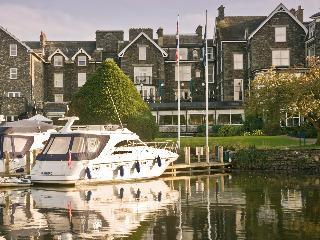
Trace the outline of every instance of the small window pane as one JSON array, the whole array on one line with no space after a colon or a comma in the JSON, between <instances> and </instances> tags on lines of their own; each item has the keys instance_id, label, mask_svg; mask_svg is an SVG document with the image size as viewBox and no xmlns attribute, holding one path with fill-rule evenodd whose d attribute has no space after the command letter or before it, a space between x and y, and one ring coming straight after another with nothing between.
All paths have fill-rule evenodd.
<instances>
[{"instance_id":1,"label":"small window pane","mask_svg":"<svg viewBox=\"0 0 320 240\"><path fill-rule=\"evenodd\" d=\"M63 64L63 56L57 55L59 56L54 56L54 66L62 66Z\"/></svg>"},{"instance_id":2,"label":"small window pane","mask_svg":"<svg viewBox=\"0 0 320 240\"><path fill-rule=\"evenodd\" d=\"M139 49L139 60L146 60L146 47L144 46L140 46Z\"/></svg>"},{"instance_id":3,"label":"small window pane","mask_svg":"<svg viewBox=\"0 0 320 240\"><path fill-rule=\"evenodd\" d=\"M71 151L73 153L84 153L85 151L85 138L83 137L75 137L73 141L73 143Z\"/></svg>"},{"instance_id":4,"label":"small window pane","mask_svg":"<svg viewBox=\"0 0 320 240\"><path fill-rule=\"evenodd\" d=\"M60 103L64 102L63 101L63 94L55 94L54 96L55 102Z\"/></svg>"},{"instance_id":5,"label":"small window pane","mask_svg":"<svg viewBox=\"0 0 320 240\"><path fill-rule=\"evenodd\" d=\"M66 154L68 151L71 138L72 137L55 137L52 144L51 144L50 148L47 153L48 154Z\"/></svg>"},{"instance_id":6,"label":"small window pane","mask_svg":"<svg viewBox=\"0 0 320 240\"><path fill-rule=\"evenodd\" d=\"M10 68L10 79L17 79L17 68Z\"/></svg>"},{"instance_id":7,"label":"small window pane","mask_svg":"<svg viewBox=\"0 0 320 240\"><path fill-rule=\"evenodd\" d=\"M186 48L180 48L179 51L180 60L188 60L188 49Z\"/></svg>"},{"instance_id":8,"label":"small window pane","mask_svg":"<svg viewBox=\"0 0 320 240\"><path fill-rule=\"evenodd\" d=\"M243 69L243 54L234 54L234 69Z\"/></svg>"},{"instance_id":9,"label":"small window pane","mask_svg":"<svg viewBox=\"0 0 320 240\"><path fill-rule=\"evenodd\" d=\"M17 56L17 44L10 44L10 56Z\"/></svg>"},{"instance_id":10,"label":"small window pane","mask_svg":"<svg viewBox=\"0 0 320 240\"><path fill-rule=\"evenodd\" d=\"M86 66L86 56L78 56L78 66Z\"/></svg>"},{"instance_id":11,"label":"small window pane","mask_svg":"<svg viewBox=\"0 0 320 240\"><path fill-rule=\"evenodd\" d=\"M276 27L275 30L275 42L286 42L286 27Z\"/></svg>"},{"instance_id":12,"label":"small window pane","mask_svg":"<svg viewBox=\"0 0 320 240\"><path fill-rule=\"evenodd\" d=\"M63 87L63 74L61 73L54 73L54 87L61 87L59 88Z\"/></svg>"},{"instance_id":13,"label":"small window pane","mask_svg":"<svg viewBox=\"0 0 320 240\"><path fill-rule=\"evenodd\" d=\"M86 82L86 73L78 73L78 87L82 87Z\"/></svg>"},{"instance_id":14,"label":"small window pane","mask_svg":"<svg viewBox=\"0 0 320 240\"><path fill-rule=\"evenodd\" d=\"M97 152L97 151L99 147L101 142L99 138L89 137L88 139L87 137L88 153L93 153Z\"/></svg>"}]
</instances>

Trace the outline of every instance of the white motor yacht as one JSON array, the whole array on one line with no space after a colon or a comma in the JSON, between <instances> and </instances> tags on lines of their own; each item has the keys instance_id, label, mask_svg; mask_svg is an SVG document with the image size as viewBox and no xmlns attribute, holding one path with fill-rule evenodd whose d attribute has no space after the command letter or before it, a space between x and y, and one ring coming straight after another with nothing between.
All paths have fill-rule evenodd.
<instances>
[{"instance_id":1,"label":"white motor yacht","mask_svg":"<svg viewBox=\"0 0 320 240\"><path fill-rule=\"evenodd\" d=\"M31 172L31 181L35 183L70 184L76 184L96 182L121 181L136 180L158 177L165 171L169 164L178 159L178 154L165 148L159 148L151 147L140 140L138 135L125 128L113 125L104 126L98 125L72 127L73 122L79 119L76 117L65 118L69 122L57 133L53 133L48 141L41 154L38 155L36 163Z\"/></svg>"},{"instance_id":2,"label":"white motor yacht","mask_svg":"<svg viewBox=\"0 0 320 240\"><path fill-rule=\"evenodd\" d=\"M54 125L41 122L33 120L21 120L19 121L6 123L0 126L0 173L5 173L5 162L4 164L5 153L9 154L8 155L9 161L9 173L24 172L26 163L26 153L29 152L32 158L33 150L37 150L39 152L44 148L45 143L49 138L51 133L56 132L54 129L55 127Z\"/></svg>"}]
</instances>

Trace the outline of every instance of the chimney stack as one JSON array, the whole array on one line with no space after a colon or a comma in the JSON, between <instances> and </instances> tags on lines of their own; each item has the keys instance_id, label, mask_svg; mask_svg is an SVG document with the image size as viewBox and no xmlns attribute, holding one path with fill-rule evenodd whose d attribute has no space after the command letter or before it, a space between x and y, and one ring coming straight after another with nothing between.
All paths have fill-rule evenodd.
<instances>
[{"instance_id":1,"label":"chimney stack","mask_svg":"<svg viewBox=\"0 0 320 240\"><path fill-rule=\"evenodd\" d=\"M304 9L301 8L301 5L299 5L297 11L296 9L295 15L299 21L303 23L303 15Z\"/></svg>"},{"instance_id":2,"label":"chimney stack","mask_svg":"<svg viewBox=\"0 0 320 240\"><path fill-rule=\"evenodd\" d=\"M163 28L159 27L156 33L157 33L158 37L158 45L161 47L163 47Z\"/></svg>"},{"instance_id":3,"label":"chimney stack","mask_svg":"<svg viewBox=\"0 0 320 240\"><path fill-rule=\"evenodd\" d=\"M290 11L292 15L293 14L295 16L296 16L296 12L294 8L293 7Z\"/></svg>"},{"instance_id":4,"label":"chimney stack","mask_svg":"<svg viewBox=\"0 0 320 240\"><path fill-rule=\"evenodd\" d=\"M42 31L41 30L40 37L40 45L42 48L45 47L47 39L47 38L46 34Z\"/></svg>"},{"instance_id":5,"label":"chimney stack","mask_svg":"<svg viewBox=\"0 0 320 240\"><path fill-rule=\"evenodd\" d=\"M218 9L218 20L223 20L225 15L224 14L224 10L225 8L222 4Z\"/></svg>"}]
</instances>

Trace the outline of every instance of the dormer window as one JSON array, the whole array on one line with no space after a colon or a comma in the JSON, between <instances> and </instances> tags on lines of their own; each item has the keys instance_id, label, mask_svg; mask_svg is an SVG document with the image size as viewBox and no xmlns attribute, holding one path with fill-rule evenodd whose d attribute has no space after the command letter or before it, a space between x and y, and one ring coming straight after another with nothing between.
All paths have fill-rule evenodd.
<instances>
[{"instance_id":1,"label":"dormer window","mask_svg":"<svg viewBox=\"0 0 320 240\"><path fill-rule=\"evenodd\" d=\"M63 56L59 55L55 55L57 56L54 56L54 66L63 66Z\"/></svg>"},{"instance_id":2,"label":"dormer window","mask_svg":"<svg viewBox=\"0 0 320 240\"><path fill-rule=\"evenodd\" d=\"M146 46L139 46L139 60L146 60Z\"/></svg>"},{"instance_id":3,"label":"dormer window","mask_svg":"<svg viewBox=\"0 0 320 240\"><path fill-rule=\"evenodd\" d=\"M86 56L78 56L78 66L86 66L86 60L87 60Z\"/></svg>"},{"instance_id":4,"label":"dormer window","mask_svg":"<svg viewBox=\"0 0 320 240\"><path fill-rule=\"evenodd\" d=\"M275 42L286 42L286 27L275 27Z\"/></svg>"},{"instance_id":5,"label":"dormer window","mask_svg":"<svg viewBox=\"0 0 320 240\"><path fill-rule=\"evenodd\" d=\"M10 44L10 56L17 56L17 44Z\"/></svg>"}]
</instances>

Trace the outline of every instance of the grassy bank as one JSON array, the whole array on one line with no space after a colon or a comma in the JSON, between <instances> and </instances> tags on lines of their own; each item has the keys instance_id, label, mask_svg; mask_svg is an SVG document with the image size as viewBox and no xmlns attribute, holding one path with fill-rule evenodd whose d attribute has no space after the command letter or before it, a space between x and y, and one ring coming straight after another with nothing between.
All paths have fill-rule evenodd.
<instances>
[{"instance_id":1,"label":"grassy bank","mask_svg":"<svg viewBox=\"0 0 320 240\"><path fill-rule=\"evenodd\" d=\"M259 149L267 149L274 148L278 149L299 147L299 139L294 138L286 136L235 136L231 137L209 137L209 146L216 145L220 145L237 148L242 148L250 146L254 146ZM181 137L181 147L188 146L192 147L201 146L205 146L205 137ZM314 147L313 142L308 140L305 147L301 148L307 148ZM170 140L176 141L176 138L158 138L157 141L161 141Z\"/></svg>"}]
</instances>

